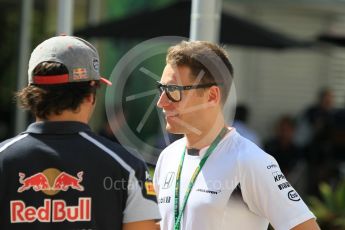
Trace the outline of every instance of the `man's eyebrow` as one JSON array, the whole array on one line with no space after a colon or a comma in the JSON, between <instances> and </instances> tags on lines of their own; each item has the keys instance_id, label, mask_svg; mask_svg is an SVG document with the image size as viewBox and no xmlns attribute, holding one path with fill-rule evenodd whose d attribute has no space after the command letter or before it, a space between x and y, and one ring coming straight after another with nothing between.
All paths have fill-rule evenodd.
<instances>
[{"instance_id":1,"label":"man's eyebrow","mask_svg":"<svg viewBox=\"0 0 345 230\"><path fill-rule=\"evenodd\" d=\"M164 83L159 81L157 83L164 85L179 85L175 82L171 82L169 81Z\"/></svg>"}]
</instances>

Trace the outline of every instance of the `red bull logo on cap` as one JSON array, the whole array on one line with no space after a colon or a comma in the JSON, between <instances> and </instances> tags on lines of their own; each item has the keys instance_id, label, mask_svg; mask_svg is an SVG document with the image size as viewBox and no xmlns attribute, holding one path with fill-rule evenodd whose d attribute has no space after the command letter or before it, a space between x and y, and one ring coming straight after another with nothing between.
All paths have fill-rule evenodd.
<instances>
[{"instance_id":1,"label":"red bull logo on cap","mask_svg":"<svg viewBox=\"0 0 345 230\"><path fill-rule=\"evenodd\" d=\"M73 69L73 80L81 80L86 79L88 78L87 73L87 72L86 68L75 68L77 69Z\"/></svg>"},{"instance_id":2,"label":"red bull logo on cap","mask_svg":"<svg viewBox=\"0 0 345 230\"><path fill-rule=\"evenodd\" d=\"M91 221L91 204L92 202L91 197L78 197L78 205L67 205L65 200L44 199L42 207L27 206L23 200L12 200L10 203L11 223L28 223L36 221L43 222L61 222L66 221L70 222L81 221ZM54 168L50 168L40 172L36 173L28 177L24 172L19 172L19 180L20 186L17 191L21 193L28 191L41 192L51 196L55 195L61 191L66 192L70 190L84 191L84 187L81 183L83 180L84 171L80 171L74 176L66 172Z\"/></svg>"}]
</instances>

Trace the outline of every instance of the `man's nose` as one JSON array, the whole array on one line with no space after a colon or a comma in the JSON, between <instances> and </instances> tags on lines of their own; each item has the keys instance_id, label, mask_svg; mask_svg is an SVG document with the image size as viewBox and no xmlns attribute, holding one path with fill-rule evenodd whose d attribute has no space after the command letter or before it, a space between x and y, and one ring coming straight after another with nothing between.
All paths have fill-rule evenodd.
<instances>
[{"instance_id":1,"label":"man's nose","mask_svg":"<svg viewBox=\"0 0 345 230\"><path fill-rule=\"evenodd\" d=\"M167 96L165 91L164 90L161 94L157 103L157 107L162 108L163 108L167 106L171 105L171 101L170 100Z\"/></svg>"}]
</instances>

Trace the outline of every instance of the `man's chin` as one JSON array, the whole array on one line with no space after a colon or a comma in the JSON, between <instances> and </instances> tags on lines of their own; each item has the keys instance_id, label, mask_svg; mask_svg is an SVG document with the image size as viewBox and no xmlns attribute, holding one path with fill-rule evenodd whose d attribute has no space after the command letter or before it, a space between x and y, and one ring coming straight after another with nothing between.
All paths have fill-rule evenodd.
<instances>
[{"instance_id":1,"label":"man's chin","mask_svg":"<svg viewBox=\"0 0 345 230\"><path fill-rule=\"evenodd\" d=\"M167 123L166 127L166 131L173 134L183 134L177 127L173 126L168 123Z\"/></svg>"}]
</instances>

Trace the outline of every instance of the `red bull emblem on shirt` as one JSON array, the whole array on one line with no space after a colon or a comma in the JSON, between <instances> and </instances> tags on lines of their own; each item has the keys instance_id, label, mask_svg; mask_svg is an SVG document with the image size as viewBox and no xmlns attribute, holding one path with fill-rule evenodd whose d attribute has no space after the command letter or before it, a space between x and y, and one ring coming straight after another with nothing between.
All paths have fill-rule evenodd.
<instances>
[{"instance_id":1,"label":"red bull emblem on shirt","mask_svg":"<svg viewBox=\"0 0 345 230\"><path fill-rule=\"evenodd\" d=\"M67 205L65 200L44 199L42 207L27 206L23 200L12 200L10 203L11 223L25 223L37 221L42 222L60 222L67 221L71 222L80 221L91 221L91 197L79 197L77 206L71 206ZM22 193L32 189L33 191L38 192L39 191L51 196L55 195L61 191L66 192L69 190L84 191L84 187L80 184L83 180L83 171L78 172L76 176L74 176L66 172L62 172L59 170L52 167L41 172L36 173L30 176L26 176L24 172L19 172L19 183L22 185L17 189L18 193Z\"/></svg>"},{"instance_id":2,"label":"red bull emblem on shirt","mask_svg":"<svg viewBox=\"0 0 345 230\"><path fill-rule=\"evenodd\" d=\"M42 173L37 173L29 177L25 178L25 174L20 172L19 175L19 181L22 185L19 189L18 187L18 192L20 193L31 188L35 191L50 190L50 185L49 185L47 177Z\"/></svg>"},{"instance_id":3,"label":"red bull emblem on shirt","mask_svg":"<svg viewBox=\"0 0 345 230\"><path fill-rule=\"evenodd\" d=\"M22 185L18 190L18 192L25 192L23 191L28 190L31 188L35 191L45 191L49 190L58 191L62 190L63 191L67 191L69 188L81 191L84 191L84 187L80 184L83 178L82 177L83 173L82 171L77 174L77 178L65 172L62 172L56 177L54 182L52 186L50 186L48 179L44 173L40 172L33 175L29 177L25 178L25 174L20 172L19 175L19 181Z\"/></svg>"}]
</instances>

